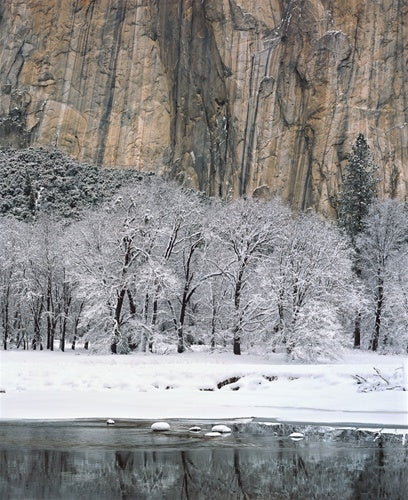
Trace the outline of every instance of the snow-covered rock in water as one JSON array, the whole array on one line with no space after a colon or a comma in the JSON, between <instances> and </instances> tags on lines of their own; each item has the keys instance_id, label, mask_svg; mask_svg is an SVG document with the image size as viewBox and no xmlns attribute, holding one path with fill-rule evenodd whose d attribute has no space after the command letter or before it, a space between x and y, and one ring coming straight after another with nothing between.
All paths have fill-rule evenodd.
<instances>
[{"instance_id":1,"label":"snow-covered rock in water","mask_svg":"<svg viewBox=\"0 0 408 500\"><path fill-rule=\"evenodd\" d=\"M166 431L170 430L170 425L166 422L156 422L151 425L151 430L154 431L159 432Z\"/></svg>"},{"instance_id":2,"label":"snow-covered rock in water","mask_svg":"<svg viewBox=\"0 0 408 500\"><path fill-rule=\"evenodd\" d=\"M294 432L289 435L289 436L292 440L296 440L295 441L304 439L304 434L298 432Z\"/></svg>"},{"instance_id":3,"label":"snow-covered rock in water","mask_svg":"<svg viewBox=\"0 0 408 500\"><path fill-rule=\"evenodd\" d=\"M193 432L199 432L201 431L201 427L197 426L194 426L188 429L190 430L188 431Z\"/></svg>"},{"instance_id":4,"label":"snow-covered rock in water","mask_svg":"<svg viewBox=\"0 0 408 500\"><path fill-rule=\"evenodd\" d=\"M220 432L207 432L206 434L205 432L205 437L218 437L222 435Z\"/></svg>"},{"instance_id":5,"label":"snow-covered rock in water","mask_svg":"<svg viewBox=\"0 0 408 500\"><path fill-rule=\"evenodd\" d=\"M212 427L212 431L214 432L223 433L232 433L231 428L225 425L216 425Z\"/></svg>"},{"instance_id":6,"label":"snow-covered rock in water","mask_svg":"<svg viewBox=\"0 0 408 500\"><path fill-rule=\"evenodd\" d=\"M114 425L115 423L116 422L112 419L107 419L106 423L108 424L106 425Z\"/></svg>"}]
</instances>

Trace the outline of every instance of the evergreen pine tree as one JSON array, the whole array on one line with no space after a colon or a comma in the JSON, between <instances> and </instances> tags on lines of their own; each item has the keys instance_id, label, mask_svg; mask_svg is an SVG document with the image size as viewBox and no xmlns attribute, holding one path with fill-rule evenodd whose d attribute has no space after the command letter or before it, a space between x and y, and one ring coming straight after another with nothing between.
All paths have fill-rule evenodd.
<instances>
[{"instance_id":1,"label":"evergreen pine tree","mask_svg":"<svg viewBox=\"0 0 408 500\"><path fill-rule=\"evenodd\" d=\"M354 269L356 275L359 279L362 273L360 259L359 250L356 245L356 238L363 228L363 221L368 213L370 206L376 198L378 179L375 174L377 167L374 163L371 151L363 134L360 133L357 138L352 148L352 152L349 157L346 169L346 174L343 183L343 187L339 197L338 214L338 220L339 226L343 228L349 236L356 253ZM360 347L361 335L361 313L357 312L355 320L354 331L354 347Z\"/></svg>"},{"instance_id":2,"label":"evergreen pine tree","mask_svg":"<svg viewBox=\"0 0 408 500\"><path fill-rule=\"evenodd\" d=\"M353 246L355 246L355 238L361 232L364 217L368 214L369 207L376 197L378 180L375 174L378 167L374 163L371 151L363 134L360 133L357 138L352 148L352 152L349 157L342 189L339 197L338 214L338 220L339 224L347 233L350 236Z\"/></svg>"}]
</instances>

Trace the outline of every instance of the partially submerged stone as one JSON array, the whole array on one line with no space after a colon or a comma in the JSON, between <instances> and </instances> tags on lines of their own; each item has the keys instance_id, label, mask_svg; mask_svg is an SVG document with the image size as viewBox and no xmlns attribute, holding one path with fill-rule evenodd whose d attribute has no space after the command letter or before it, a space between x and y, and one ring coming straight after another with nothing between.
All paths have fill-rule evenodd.
<instances>
[{"instance_id":1,"label":"partially submerged stone","mask_svg":"<svg viewBox=\"0 0 408 500\"><path fill-rule=\"evenodd\" d=\"M219 424L212 427L212 431L215 432L222 433L220 434L226 433L230 433L233 431L228 426Z\"/></svg>"},{"instance_id":2,"label":"partially submerged stone","mask_svg":"<svg viewBox=\"0 0 408 500\"><path fill-rule=\"evenodd\" d=\"M170 430L170 425L166 422L162 422L156 422L151 425L151 430L157 432L161 432Z\"/></svg>"},{"instance_id":3,"label":"partially submerged stone","mask_svg":"<svg viewBox=\"0 0 408 500\"><path fill-rule=\"evenodd\" d=\"M304 434L298 432L294 432L289 435L289 436L292 440L297 441L304 439Z\"/></svg>"}]
</instances>

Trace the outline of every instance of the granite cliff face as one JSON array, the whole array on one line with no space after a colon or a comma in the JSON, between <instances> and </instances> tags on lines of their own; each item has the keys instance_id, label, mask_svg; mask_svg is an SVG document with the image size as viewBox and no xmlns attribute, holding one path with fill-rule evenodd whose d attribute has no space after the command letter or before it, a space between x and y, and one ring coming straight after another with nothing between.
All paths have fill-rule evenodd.
<instances>
[{"instance_id":1,"label":"granite cliff face","mask_svg":"<svg viewBox=\"0 0 408 500\"><path fill-rule=\"evenodd\" d=\"M407 0L149 0L2 0L0 7L0 146L42 145L60 148L80 160L168 173L179 180L213 195L230 196L244 195L266 197L279 193L296 208L313 207L332 214L348 151L360 131L365 135L380 167L383 195L406 198L408 190L408 6Z\"/></svg>"}]
</instances>

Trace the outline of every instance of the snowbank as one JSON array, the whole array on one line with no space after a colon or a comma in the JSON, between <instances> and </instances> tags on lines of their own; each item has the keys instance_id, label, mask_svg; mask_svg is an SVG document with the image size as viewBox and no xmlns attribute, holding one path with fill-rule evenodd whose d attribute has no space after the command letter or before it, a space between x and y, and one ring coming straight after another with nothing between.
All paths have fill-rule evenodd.
<instances>
[{"instance_id":1,"label":"snowbank","mask_svg":"<svg viewBox=\"0 0 408 500\"><path fill-rule=\"evenodd\" d=\"M195 419L218 418L243 418L254 417L284 421L298 421L362 425L366 424L385 425L399 427L408 425L408 392L400 390L381 390L360 392L354 374L368 379L373 376L375 366L385 377L395 378L397 372L405 383L408 372L407 358L400 356L381 356L371 353L350 351L342 362L327 364L285 364L280 355L258 356L189 353L160 356L136 354L127 356L91 355L85 352L34 352L2 351L0 355L1 368L0 389L6 392L0 394L0 418L5 419L52 419L97 418L154 419L185 418Z\"/></svg>"}]
</instances>

